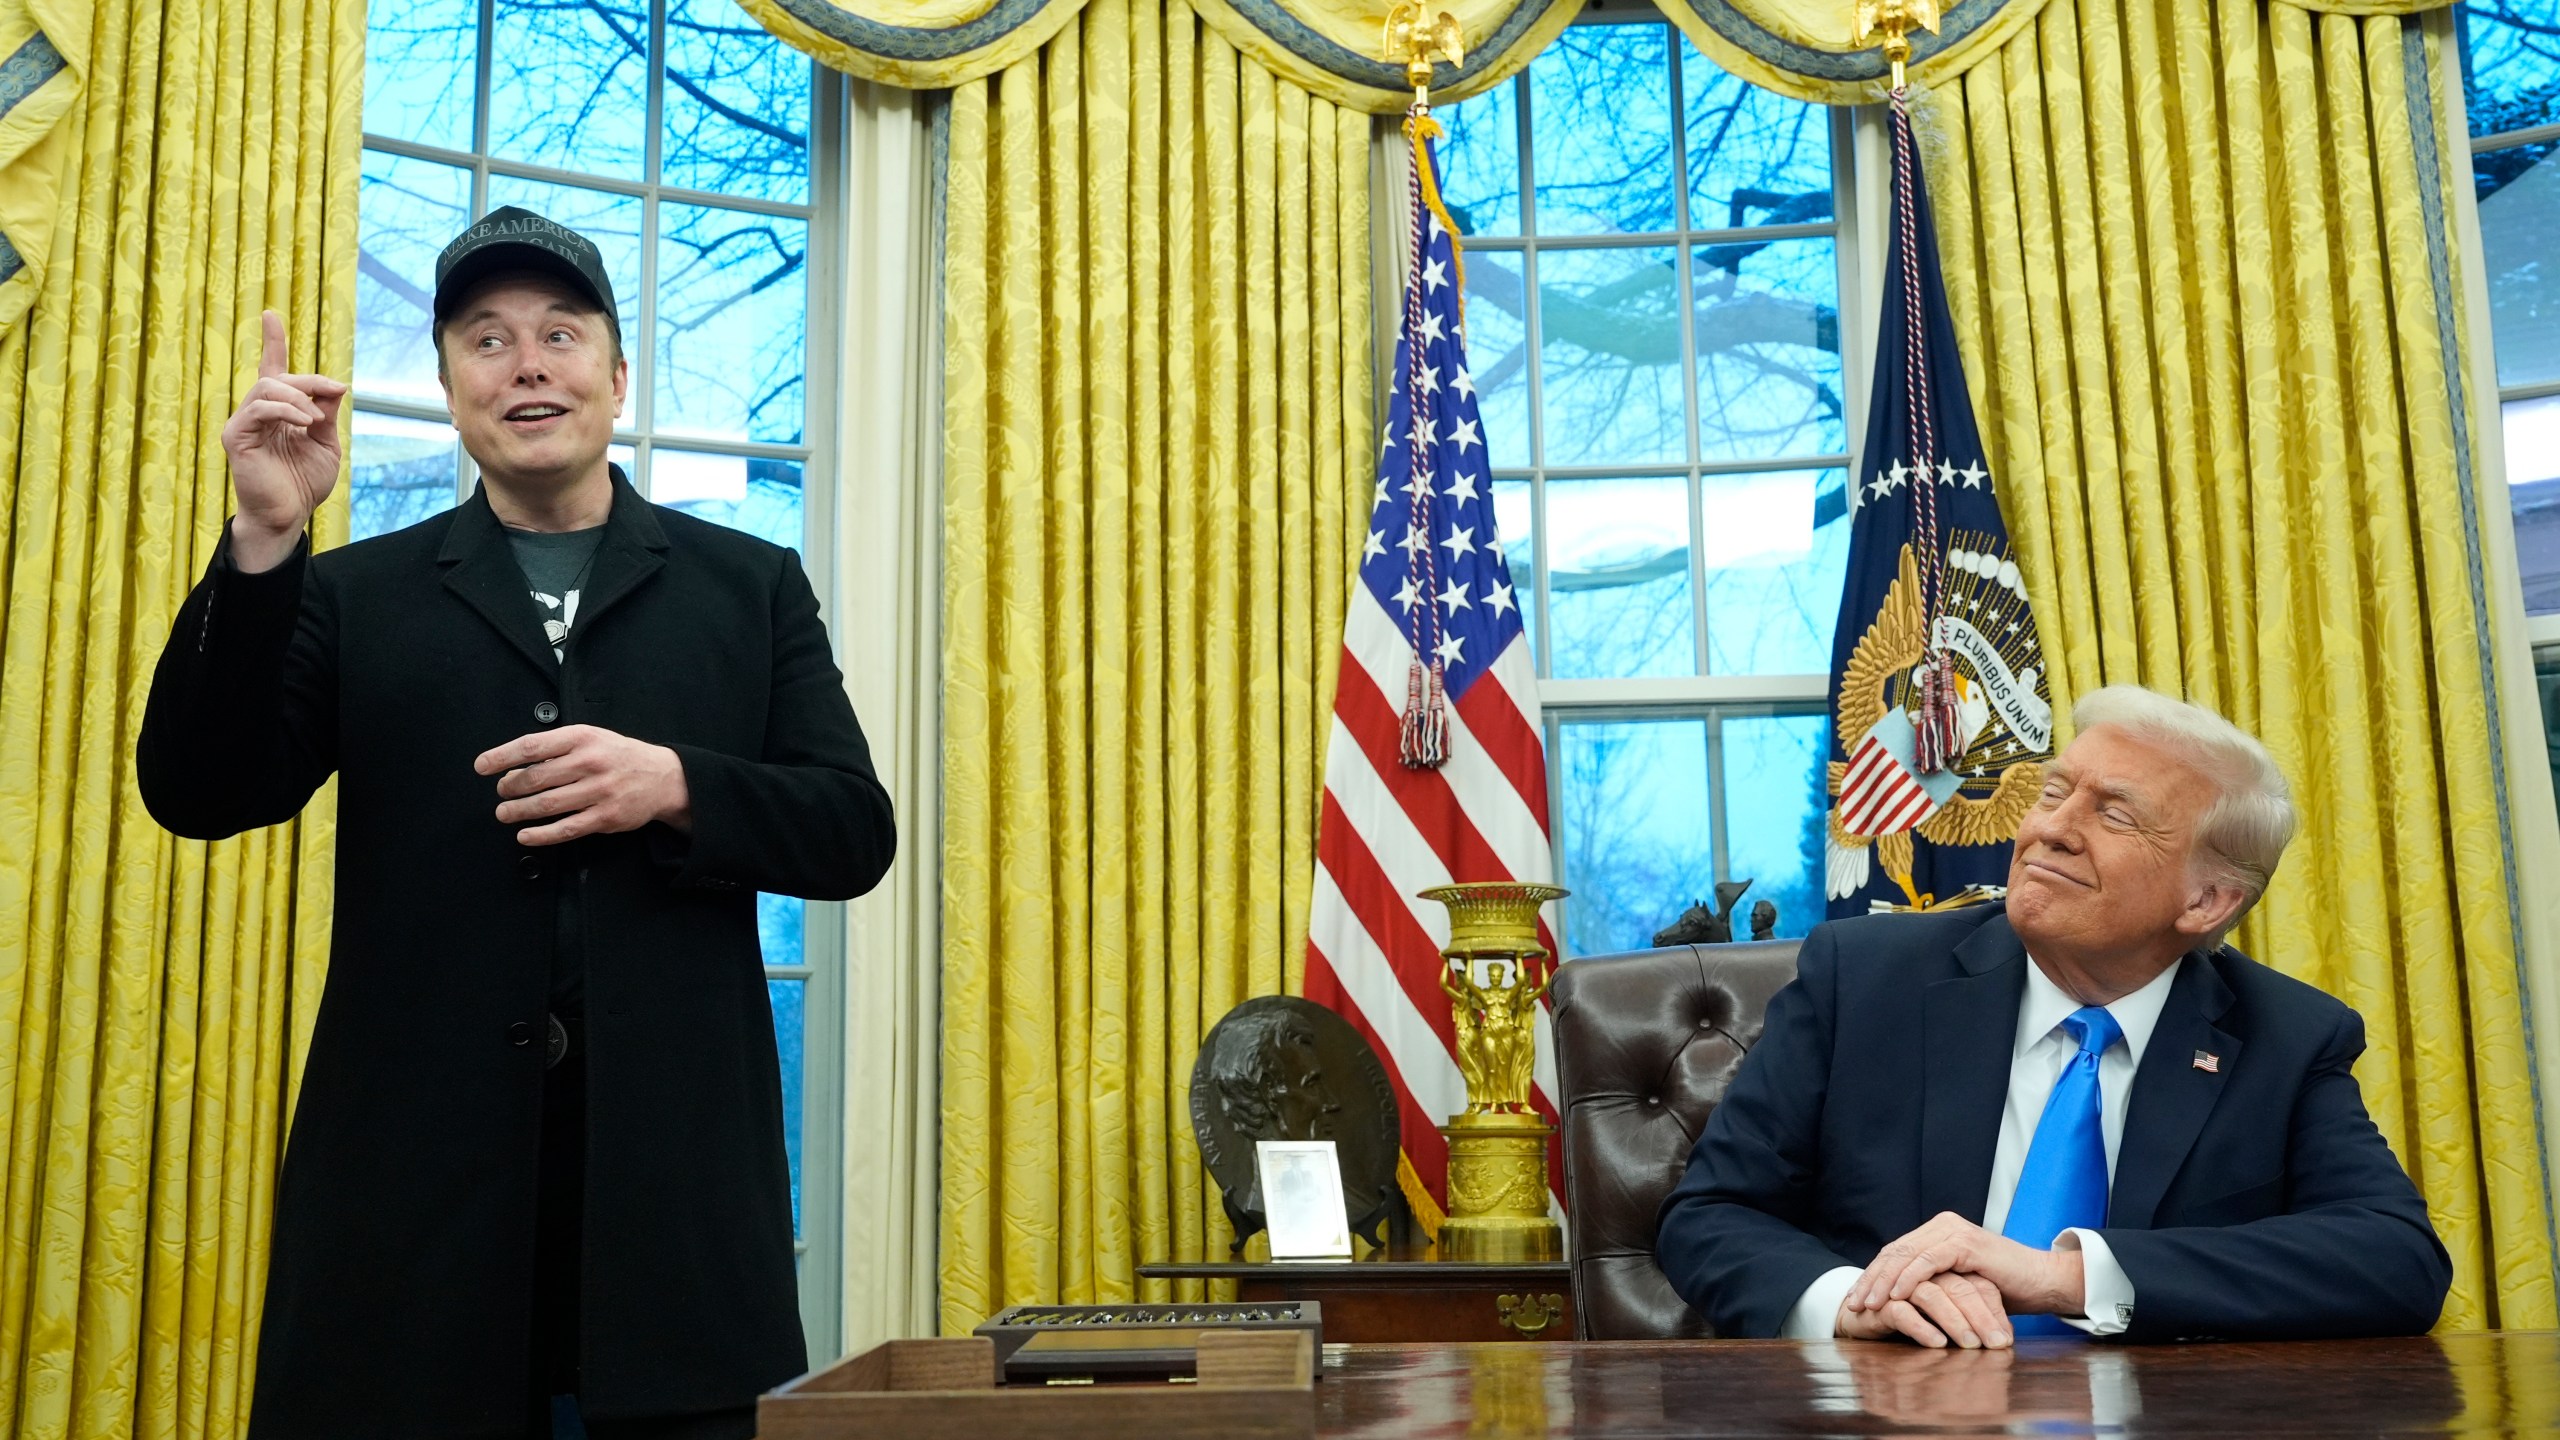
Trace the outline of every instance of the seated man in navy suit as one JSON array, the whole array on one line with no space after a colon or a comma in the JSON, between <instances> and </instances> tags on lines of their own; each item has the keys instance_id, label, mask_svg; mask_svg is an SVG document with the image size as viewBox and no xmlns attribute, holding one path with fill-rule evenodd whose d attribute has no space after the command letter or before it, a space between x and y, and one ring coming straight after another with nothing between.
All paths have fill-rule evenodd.
<instances>
[{"instance_id":1,"label":"seated man in navy suit","mask_svg":"<svg viewBox=\"0 0 2560 1440\"><path fill-rule=\"evenodd\" d=\"M2261 744L2207 709L2121 685L2090 694L2015 843L2006 906L1853 918L1817 927L1661 1212L1656 1257L1673 1287L1726 1337L1909 1338L1925 1345L2000 1346L2017 1334L2084 1332L2144 1339L2332 1337L2423 1333L2438 1319L2451 1268L2422 1201L2365 1110L2350 1068L2365 1045L2360 1016L2330 995L2266 969L2219 942L2263 891L2296 824L2283 777Z\"/></svg>"}]
</instances>

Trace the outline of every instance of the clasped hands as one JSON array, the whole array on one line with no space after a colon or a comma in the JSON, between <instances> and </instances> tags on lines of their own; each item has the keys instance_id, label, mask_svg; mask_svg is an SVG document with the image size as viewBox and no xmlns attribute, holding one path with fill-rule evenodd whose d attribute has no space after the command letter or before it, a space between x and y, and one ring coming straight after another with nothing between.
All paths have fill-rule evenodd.
<instances>
[{"instance_id":1,"label":"clasped hands","mask_svg":"<svg viewBox=\"0 0 2560 1440\"><path fill-rule=\"evenodd\" d=\"M1840 1338L1867 1339L1907 1338L1927 1347L1997 1348L2013 1342L2009 1314L2080 1314L2084 1303L2083 1255L2077 1248L2038 1250L1990 1232L1952 1212L1944 1212L1885 1247L1857 1278L1840 1306L1834 1329Z\"/></svg>"},{"instance_id":2,"label":"clasped hands","mask_svg":"<svg viewBox=\"0 0 2560 1440\"><path fill-rule=\"evenodd\" d=\"M689 790L681 761L674 751L595 726L571 725L531 733L480 754L473 762L476 773L498 778L496 818L505 825L547 820L518 831L517 840L527 846L553 845L589 835L627 832L659 820L680 831L690 832Z\"/></svg>"}]
</instances>

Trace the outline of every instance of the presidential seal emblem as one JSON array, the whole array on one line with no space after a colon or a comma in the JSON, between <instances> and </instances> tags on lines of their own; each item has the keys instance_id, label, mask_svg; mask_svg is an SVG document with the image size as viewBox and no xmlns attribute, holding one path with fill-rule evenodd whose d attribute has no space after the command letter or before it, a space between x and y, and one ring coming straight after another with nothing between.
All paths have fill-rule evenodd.
<instances>
[{"instance_id":1,"label":"presidential seal emblem","mask_svg":"<svg viewBox=\"0 0 2560 1440\"><path fill-rule=\"evenodd\" d=\"M1913 835L1941 846L1969 847L2007 843L2040 790L2043 762L2052 755L2053 717L2037 634L2022 577L2003 537L1982 531L1949 530L1942 607L1934 637L1924 619L1917 555L1909 542L1901 547L1896 578L1842 671L1836 720L1848 757L1828 765L1829 820L1825 879L1828 898L1843 899L1866 886L1879 866L1916 910L1997 898L1999 887L1976 884L1948 897L1922 892L1913 876ZM1919 768L1916 715L1927 667L1942 663L1952 670L1958 738L1949 762L1935 771Z\"/></svg>"}]
</instances>

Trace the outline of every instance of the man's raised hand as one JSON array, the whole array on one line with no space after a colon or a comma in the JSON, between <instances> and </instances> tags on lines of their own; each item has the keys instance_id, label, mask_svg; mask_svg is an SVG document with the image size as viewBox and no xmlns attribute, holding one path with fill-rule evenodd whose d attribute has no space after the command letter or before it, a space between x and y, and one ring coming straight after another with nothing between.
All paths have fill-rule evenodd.
<instances>
[{"instance_id":1,"label":"man's raised hand","mask_svg":"<svg viewBox=\"0 0 2560 1440\"><path fill-rule=\"evenodd\" d=\"M343 455L338 413L349 386L324 375L289 373L284 322L275 310L262 311L262 357L257 378L221 432L238 505L232 524L232 560L236 568L251 573L271 569L292 554L313 512L334 486Z\"/></svg>"}]
</instances>

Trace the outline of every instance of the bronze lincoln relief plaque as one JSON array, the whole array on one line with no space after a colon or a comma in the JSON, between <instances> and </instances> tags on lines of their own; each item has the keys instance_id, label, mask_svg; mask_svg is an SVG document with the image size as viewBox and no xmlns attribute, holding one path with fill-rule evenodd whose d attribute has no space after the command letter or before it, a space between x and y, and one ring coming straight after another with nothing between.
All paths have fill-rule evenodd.
<instances>
[{"instance_id":1,"label":"bronze lincoln relief plaque","mask_svg":"<svg viewBox=\"0 0 2560 1440\"><path fill-rule=\"evenodd\" d=\"M1298 997L1266 996L1245 1001L1223 1017L1204 1039L1191 1077L1190 1106L1197 1141L1234 1231L1233 1252L1266 1225L1256 1166L1255 1142L1262 1140L1331 1140L1337 1146L1345 1204L1354 1231L1378 1246L1394 1194L1401 1133L1395 1098L1382 1065L1363 1038L1335 1012Z\"/></svg>"}]
</instances>

